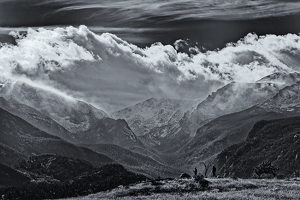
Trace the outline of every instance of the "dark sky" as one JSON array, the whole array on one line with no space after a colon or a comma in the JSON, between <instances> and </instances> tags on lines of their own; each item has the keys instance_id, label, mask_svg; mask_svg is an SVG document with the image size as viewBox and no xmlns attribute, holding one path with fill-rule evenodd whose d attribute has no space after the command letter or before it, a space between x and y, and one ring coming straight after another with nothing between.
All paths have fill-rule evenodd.
<instances>
[{"instance_id":1,"label":"dark sky","mask_svg":"<svg viewBox=\"0 0 300 200\"><path fill-rule=\"evenodd\" d=\"M197 42L202 46L211 49L223 47L227 43L236 41L250 32L254 32L259 35L296 33L300 33L300 17L299 13L300 9L300 2L291 0L255 0L251 1L237 0L168 0L164 1L154 0L145 1L141 0L117 0L113 1L103 0L19 0L0 0L0 26L16 27L21 26L45 26L68 25L87 25L97 32L112 32L126 40L142 46L149 45L155 42L172 43L178 39L189 39L193 42ZM124 29L105 29L99 27L126 28Z\"/></svg>"}]
</instances>

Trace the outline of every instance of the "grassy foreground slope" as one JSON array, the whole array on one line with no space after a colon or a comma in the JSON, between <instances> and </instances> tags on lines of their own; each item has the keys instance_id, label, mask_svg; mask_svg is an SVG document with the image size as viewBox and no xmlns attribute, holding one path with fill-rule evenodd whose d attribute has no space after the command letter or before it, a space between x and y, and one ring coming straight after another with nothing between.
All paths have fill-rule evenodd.
<instances>
[{"instance_id":1,"label":"grassy foreground slope","mask_svg":"<svg viewBox=\"0 0 300 200\"><path fill-rule=\"evenodd\" d=\"M108 192L103 192L83 197L74 198L69 200L94 200L103 199L107 200L111 199L126 200L138 199L163 200L167 199L170 200L235 200L245 199L250 200L262 200L283 199L296 200L300 199L300 179L283 180L271 179L267 180L263 179L240 179L236 180L230 179L208 179L212 184L204 191L198 191L191 186L195 183L193 179L179 179L177 180L164 180L160 182L156 182L155 184L148 182L141 183L127 187L120 187ZM194 190L188 191L189 188Z\"/></svg>"}]
</instances>

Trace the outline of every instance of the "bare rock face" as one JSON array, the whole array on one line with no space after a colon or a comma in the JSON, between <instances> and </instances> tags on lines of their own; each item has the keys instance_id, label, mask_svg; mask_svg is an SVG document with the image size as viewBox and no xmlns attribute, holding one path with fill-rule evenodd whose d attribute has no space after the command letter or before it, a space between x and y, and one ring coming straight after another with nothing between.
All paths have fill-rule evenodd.
<instances>
[{"instance_id":1,"label":"bare rock face","mask_svg":"<svg viewBox=\"0 0 300 200\"><path fill-rule=\"evenodd\" d=\"M171 140L177 137L182 134L182 130L181 121L186 111L191 109L195 103L194 101L183 100L167 99L152 98L147 100L113 113L113 117L117 119L124 119L128 122L129 126L138 137L146 144L150 146L160 146L167 140Z\"/></svg>"}]
</instances>

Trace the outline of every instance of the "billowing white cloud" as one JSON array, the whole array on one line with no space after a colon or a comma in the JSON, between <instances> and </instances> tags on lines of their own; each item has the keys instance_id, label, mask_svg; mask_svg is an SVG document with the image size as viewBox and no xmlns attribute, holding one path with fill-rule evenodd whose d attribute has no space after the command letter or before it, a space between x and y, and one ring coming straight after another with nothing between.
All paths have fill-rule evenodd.
<instances>
[{"instance_id":1,"label":"billowing white cloud","mask_svg":"<svg viewBox=\"0 0 300 200\"><path fill-rule=\"evenodd\" d=\"M236 43L228 44L225 48L213 51L202 52L192 49L196 54L189 55L185 53L178 52L175 47L158 43L146 48L140 48L123 40L112 34L106 33L99 35L92 33L85 25L78 28L72 27L49 29L42 28L35 30L29 28L25 37L13 32L17 40L17 45L3 44L0 48L0 68L2 77L13 80L22 79L27 79L33 82L38 82L60 91L67 95L82 99L108 110L113 110L146 98L154 96L161 96L175 98L203 98L211 91L224 84L232 81L243 82L254 82L265 76L278 71L290 72L297 70L300 45L300 35L291 34L280 36L270 35L259 37L254 34L250 34Z\"/></svg>"}]
</instances>

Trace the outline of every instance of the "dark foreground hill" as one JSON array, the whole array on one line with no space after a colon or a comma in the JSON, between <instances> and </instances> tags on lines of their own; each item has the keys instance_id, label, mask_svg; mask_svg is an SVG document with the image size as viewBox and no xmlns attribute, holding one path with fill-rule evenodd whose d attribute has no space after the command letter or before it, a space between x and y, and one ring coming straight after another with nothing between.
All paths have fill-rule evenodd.
<instances>
[{"instance_id":1,"label":"dark foreground hill","mask_svg":"<svg viewBox=\"0 0 300 200\"><path fill-rule=\"evenodd\" d=\"M67 178L63 181L56 181L32 182L27 184L20 187L13 187L0 189L0 194L3 199L18 199L22 200L43 199L53 199L60 198L81 196L89 194L107 190L112 189L120 185L124 186L146 180L145 176L135 174L126 170L125 168L120 165L116 164L112 164L110 165L106 165L102 167L89 169L76 176ZM56 173L49 174L47 171L48 178L53 178L58 174ZM42 158L41 160L37 160L37 163L41 164L44 162ZM29 170L37 172L37 170L32 168L27 170ZM66 161L66 165L71 162ZM82 162L78 165L82 167ZM68 159L66 158L58 158L61 159Z\"/></svg>"},{"instance_id":2,"label":"dark foreground hill","mask_svg":"<svg viewBox=\"0 0 300 200\"><path fill-rule=\"evenodd\" d=\"M0 164L0 189L1 187L16 186L20 186L25 183L28 183L30 180L26 175L16 170L4 165Z\"/></svg>"},{"instance_id":3,"label":"dark foreground hill","mask_svg":"<svg viewBox=\"0 0 300 200\"><path fill-rule=\"evenodd\" d=\"M47 178L54 179L58 181L63 181L68 180L81 174L85 172L90 171L94 169L93 165L85 161L77 159L71 158L55 155L43 154L45 155L31 156L27 161L22 161L18 164L17 169L24 172L29 174L33 178L37 177L47 179Z\"/></svg>"},{"instance_id":4,"label":"dark foreground hill","mask_svg":"<svg viewBox=\"0 0 300 200\"><path fill-rule=\"evenodd\" d=\"M292 117L294 118L277 119L279 120L261 121L256 123L250 132L245 142L234 145L226 149L216 158L220 169L220 174L227 176L234 176L248 178L252 176L255 167L264 162L271 162L273 166L278 169L277 174L278 175L286 177L291 177L297 175L299 176L300 168L300 159L299 155L300 149L300 117Z\"/></svg>"}]
</instances>

